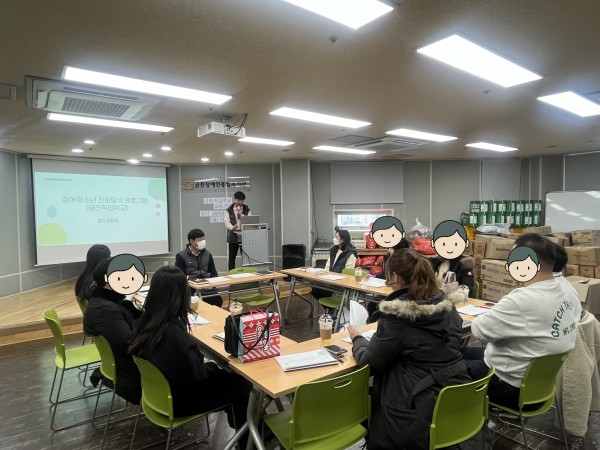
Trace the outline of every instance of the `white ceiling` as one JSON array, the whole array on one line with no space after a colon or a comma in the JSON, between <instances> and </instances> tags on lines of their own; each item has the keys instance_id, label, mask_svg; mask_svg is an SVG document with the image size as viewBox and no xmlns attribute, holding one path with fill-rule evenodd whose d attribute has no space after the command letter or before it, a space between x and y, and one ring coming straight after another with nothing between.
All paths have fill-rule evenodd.
<instances>
[{"instance_id":1,"label":"white ceiling","mask_svg":"<svg viewBox=\"0 0 600 450\"><path fill-rule=\"evenodd\" d=\"M142 152L154 153L153 161L178 164L199 163L201 157L209 157L211 163L269 162L291 157L319 160L408 158L412 159L448 159L531 156L600 150L600 116L581 118L537 101L535 97L571 90L584 95L600 90L600 0L409 0L393 2L394 11L355 31L279 0L4 0L0 12L0 40L4 53L0 67L0 82L17 86L17 100L0 99L0 148L16 152L72 156L71 150L89 138L98 142L83 157L122 159L141 158ZM233 99L220 106L165 98L143 122L172 126L176 129L166 134L52 122L46 119L46 113L25 107L24 76L60 79L64 65L232 95ZM504 89L416 53L416 49L455 32L543 76L542 80ZM351 134L372 138L383 137L388 130L403 127L456 136L459 140L392 153L383 151L371 156L344 156L311 150L314 145L334 144L328 140ZM197 127L225 115L235 119L247 112L247 135L296 141L289 149L196 137ZM286 106L372 122L370 126L354 130L270 116L269 111ZM465 144L481 140L520 148L517 152L503 154L464 148ZM164 144L174 148L168 153L158 150ZM222 153L227 150L235 152L230 159Z\"/></svg>"}]
</instances>

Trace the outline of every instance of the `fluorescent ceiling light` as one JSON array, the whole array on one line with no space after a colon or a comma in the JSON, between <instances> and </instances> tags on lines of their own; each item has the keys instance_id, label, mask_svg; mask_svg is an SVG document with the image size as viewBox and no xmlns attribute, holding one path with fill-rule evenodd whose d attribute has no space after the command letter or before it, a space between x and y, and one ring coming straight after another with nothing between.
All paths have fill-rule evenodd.
<instances>
[{"instance_id":1,"label":"fluorescent ceiling light","mask_svg":"<svg viewBox=\"0 0 600 450\"><path fill-rule=\"evenodd\" d=\"M478 142L476 143L466 144L466 147L476 148L480 149L489 150L500 152L506 152L515 151L519 148L515 148L498 145L484 142Z\"/></svg>"},{"instance_id":2,"label":"fluorescent ceiling light","mask_svg":"<svg viewBox=\"0 0 600 450\"><path fill-rule=\"evenodd\" d=\"M366 150L352 149L340 147L328 146L321 146L313 147L313 150L318 150L334 152L353 154L364 155L377 153L374 151Z\"/></svg>"},{"instance_id":3,"label":"fluorescent ceiling light","mask_svg":"<svg viewBox=\"0 0 600 450\"><path fill-rule=\"evenodd\" d=\"M87 140L84 141L85 144L90 145L94 145L95 143L95 141L87 139Z\"/></svg>"},{"instance_id":4,"label":"fluorescent ceiling light","mask_svg":"<svg viewBox=\"0 0 600 450\"><path fill-rule=\"evenodd\" d=\"M281 116L319 123L334 125L350 128L358 128L371 125L371 123L334 116L300 110L286 107L270 112L271 115Z\"/></svg>"},{"instance_id":5,"label":"fluorescent ceiling light","mask_svg":"<svg viewBox=\"0 0 600 450\"><path fill-rule=\"evenodd\" d=\"M126 161L132 164L138 164L139 162L139 160L135 159L129 159Z\"/></svg>"},{"instance_id":6,"label":"fluorescent ceiling light","mask_svg":"<svg viewBox=\"0 0 600 450\"><path fill-rule=\"evenodd\" d=\"M426 55L457 68L505 87L509 87L541 79L541 76L527 70L479 46L457 35L454 35L417 50L417 52Z\"/></svg>"},{"instance_id":7,"label":"fluorescent ceiling light","mask_svg":"<svg viewBox=\"0 0 600 450\"><path fill-rule=\"evenodd\" d=\"M109 74L66 66L64 69L63 79L68 80L110 87L161 96L177 98L215 104L219 105L231 99L231 96L207 92L137 79Z\"/></svg>"},{"instance_id":8,"label":"fluorescent ceiling light","mask_svg":"<svg viewBox=\"0 0 600 450\"><path fill-rule=\"evenodd\" d=\"M402 128L394 130L390 131L387 131L386 134L401 136L424 140L439 142L444 142L457 139L457 137L435 134L414 130Z\"/></svg>"},{"instance_id":9,"label":"fluorescent ceiling light","mask_svg":"<svg viewBox=\"0 0 600 450\"><path fill-rule=\"evenodd\" d=\"M153 156L152 154L148 153L144 153L142 156L146 158L152 158Z\"/></svg>"},{"instance_id":10,"label":"fluorescent ceiling light","mask_svg":"<svg viewBox=\"0 0 600 450\"><path fill-rule=\"evenodd\" d=\"M229 151L225 151L227 152L224 152L224 155L229 157L233 156L233 152Z\"/></svg>"},{"instance_id":11,"label":"fluorescent ceiling light","mask_svg":"<svg viewBox=\"0 0 600 450\"><path fill-rule=\"evenodd\" d=\"M169 146L163 146L162 145L161 150L166 151L170 151L173 149Z\"/></svg>"},{"instance_id":12,"label":"fluorescent ceiling light","mask_svg":"<svg viewBox=\"0 0 600 450\"><path fill-rule=\"evenodd\" d=\"M292 141L275 140L271 139L252 137L246 137L238 139L238 141L243 142L256 143L269 145L282 146L288 146L294 144L294 142Z\"/></svg>"},{"instance_id":13,"label":"fluorescent ceiling light","mask_svg":"<svg viewBox=\"0 0 600 450\"><path fill-rule=\"evenodd\" d=\"M201 160L203 162L208 162L209 160L210 159L206 157L202 157Z\"/></svg>"},{"instance_id":14,"label":"fluorescent ceiling light","mask_svg":"<svg viewBox=\"0 0 600 450\"><path fill-rule=\"evenodd\" d=\"M82 153L85 151L83 150L78 148L75 148L71 150L73 151L71 152L76 153Z\"/></svg>"},{"instance_id":15,"label":"fluorescent ceiling light","mask_svg":"<svg viewBox=\"0 0 600 450\"><path fill-rule=\"evenodd\" d=\"M565 110L581 117L586 117L600 114L600 105L570 91L546 96L538 97L538 100Z\"/></svg>"},{"instance_id":16,"label":"fluorescent ceiling light","mask_svg":"<svg viewBox=\"0 0 600 450\"><path fill-rule=\"evenodd\" d=\"M357 29L366 24L390 12L393 8L376 0L285 0L285 1L354 29Z\"/></svg>"},{"instance_id":17,"label":"fluorescent ceiling light","mask_svg":"<svg viewBox=\"0 0 600 450\"><path fill-rule=\"evenodd\" d=\"M67 115L54 113L49 113L46 117L50 120L82 124L106 126L111 127L131 129L149 131L168 132L174 129L169 127L139 123L118 121L71 115Z\"/></svg>"}]
</instances>

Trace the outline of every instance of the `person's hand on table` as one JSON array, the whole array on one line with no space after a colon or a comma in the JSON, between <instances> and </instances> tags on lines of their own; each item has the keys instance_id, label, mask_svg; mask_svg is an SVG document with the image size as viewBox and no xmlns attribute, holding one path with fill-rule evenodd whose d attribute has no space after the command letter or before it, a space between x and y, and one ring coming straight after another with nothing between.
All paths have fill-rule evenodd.
<instances>
[{"instance_id":1,"label":"person's hand on table","mask_svg":"<svg viewBox=\"0 0 600 450\"><path fill-rule=\"evenodd\" d=\"M349 325L348 328L349 335L351 339L353 339L358 336L362 336L362 335L353 325Z\"/></svg>"}]
</instances>

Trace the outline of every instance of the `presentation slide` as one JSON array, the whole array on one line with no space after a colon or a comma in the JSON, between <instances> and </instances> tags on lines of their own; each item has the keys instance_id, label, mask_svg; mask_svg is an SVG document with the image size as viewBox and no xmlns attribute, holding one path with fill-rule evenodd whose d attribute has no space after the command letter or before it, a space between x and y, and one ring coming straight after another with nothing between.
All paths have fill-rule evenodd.
<instances>
[{"instance_id":1,"label":"presentation slide","mask_svg":"<svg viewBox=\"0 0 600 450\"><path fill-rule=\"evenodd\" d=\"M90 246L94 244L105 244L110 248L112 254L131 253L139 256L165 253L169 252L166 176L166 168L159 167L33 159L34 202L36 234L37 264L41 265L83 261Z\"/></svg>"}]
</instances>

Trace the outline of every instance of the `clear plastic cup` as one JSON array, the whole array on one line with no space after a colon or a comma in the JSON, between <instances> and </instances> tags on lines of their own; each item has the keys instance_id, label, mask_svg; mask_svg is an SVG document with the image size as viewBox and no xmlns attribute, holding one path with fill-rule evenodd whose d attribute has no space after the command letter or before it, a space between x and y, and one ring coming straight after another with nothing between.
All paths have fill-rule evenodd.
<instances>
[{"instance_id":1,"label":"clear plastic cup","mask_svg":"<svg viewBox=\"0 0 600 450\"><path fill-rule=\"evenodd\" d=\"M230 313L232 315L238 315L242 313L243 309L243 304L239 302L232 302L229 307Z\"/></svg>"},{"instance_id":2,"label":"clear plastic cup","mask_svg":"<svg viewBox=\"0 0 600 450\"><path fill-rule=\"evenodd\" d=\"M333 320L331 316L327 314L321 315L318 320L320 336L322 345L330 345L332 340Z\"/></svg>"}]
</instances>

